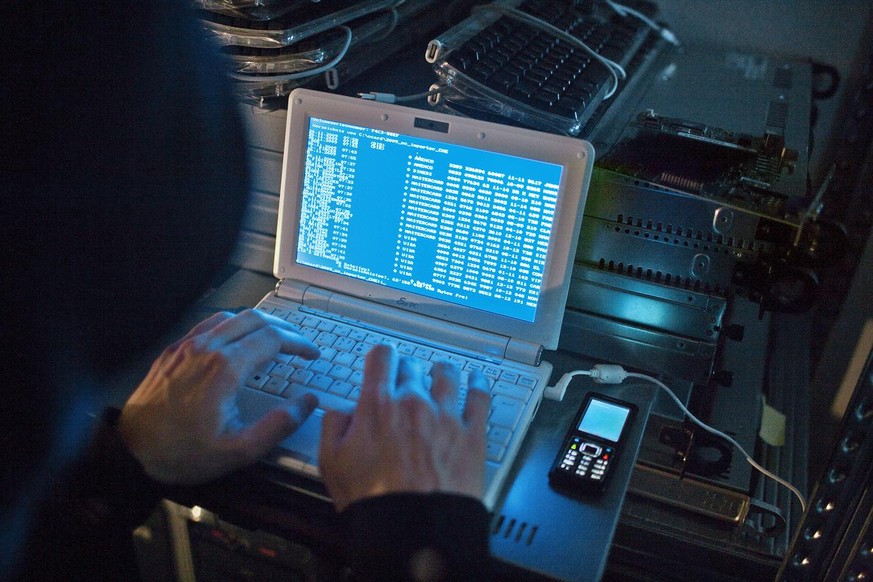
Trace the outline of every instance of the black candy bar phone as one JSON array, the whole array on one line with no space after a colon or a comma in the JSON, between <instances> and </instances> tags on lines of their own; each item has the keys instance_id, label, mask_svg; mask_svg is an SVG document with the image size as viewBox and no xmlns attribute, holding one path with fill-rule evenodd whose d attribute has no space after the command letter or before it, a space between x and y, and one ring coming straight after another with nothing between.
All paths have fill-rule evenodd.
<instances>
[{"instance_id":1,"label":"black candy bar phone","mask_svg":"<svg viewBox=\"0 0 873 582\"><path fill-rule=\"evenodd\" d=\"M549 474L549 481L554 486L566 489L576 489L589 492L599 492L604 490L609 477L623 446L625 437L634 417L637 407L633 404L590 392L584 400L564 440Z\"/></svg>"}]
</instances>

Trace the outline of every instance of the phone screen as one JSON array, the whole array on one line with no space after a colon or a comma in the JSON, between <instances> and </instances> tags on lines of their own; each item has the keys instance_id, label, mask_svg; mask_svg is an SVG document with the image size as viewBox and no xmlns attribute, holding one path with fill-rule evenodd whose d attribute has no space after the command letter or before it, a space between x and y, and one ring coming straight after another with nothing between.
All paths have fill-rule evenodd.
<instances>
[{"instance_id":1,"label":"phone screen","mask_svg":"<svg viewBox=\"0 0 873 582\"><path fill-rule=\"evenodd\" d=\"M630 409L613 403L592 398L576 430L613 442L618 442L625 424L630 413Z\"/></svg>"}]
</instances>

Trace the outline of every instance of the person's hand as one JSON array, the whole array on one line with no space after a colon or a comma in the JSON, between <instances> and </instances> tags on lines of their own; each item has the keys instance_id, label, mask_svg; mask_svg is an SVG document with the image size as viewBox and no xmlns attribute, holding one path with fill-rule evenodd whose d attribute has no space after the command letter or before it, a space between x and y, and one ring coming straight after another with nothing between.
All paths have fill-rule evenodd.
<instances>
[{"instance_id":1,"label":"person's hand","mask_svg":"<svg viewBox=\"0 0 873 582\"><path fill-rule=\"evenodd\" d=\"M481 500L483 494L486 444L485 424L491 408L485 377L476 372L470 375L464 413L458 411L457 398L460 373L456 367L446 364L435 364L431 372L431 393L426 390L426 379L415 361L399 357L391 346L377 344L367 355L362 388L356 409L351 416L331 409L323 418L319 457L321 475L337 509L341 511L355 501L388 493L409 492L443 492L467 495Z\"/></svg>"},{"instance_id":2,"label":"person's hand","mask_svg":"<svg viewBox=\"0 0 873 582\"><path fill-rule=\"evenodd\" d=\"M284 321L256 310L248 310L239 314L219 313L197 325L185 336L167 348L153 364L147 376L124 405L119 422L119 429L128 447L152 478L168 484L191 484L212 479L256 461L303 423L317 405L317 398L308 396L272 410L253 425L243 426L235 397L246 379L278 352L290 353L311 359L318 358L319 350Z\"/></svg>"}]
</instances>

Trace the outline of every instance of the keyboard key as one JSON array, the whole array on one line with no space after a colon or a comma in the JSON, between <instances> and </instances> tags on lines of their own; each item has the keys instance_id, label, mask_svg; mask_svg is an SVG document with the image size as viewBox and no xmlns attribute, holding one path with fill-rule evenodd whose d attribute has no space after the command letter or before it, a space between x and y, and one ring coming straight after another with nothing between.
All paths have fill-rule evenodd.
<instances>
[{"instance_id":1,"label":"keyboard key","mask_svg":"<svg viewBox=\"0 0 873 582\"><path fill-rule=\"evenodd\" d=\"M333 348L339 351L345 352L349 352L353 349L357 342L348 337L339 337L333 345Z\"/></svg>"},{"instance_id":2,"label":"keyboard key","mask_svg":"<svg viewBox=\"0 0 873 582\"><path fill-rule=\"evenodd\" d=\"M294 372L290 378L290 381L301 384L307 384L311 379L314 375L314 373L308 370L303 369L299 369Z\"/></svg>"},{"instance_id":3,"label":"keyboard key","mask_svg":"<svg viewBox=\"0 0 873 582\"><path fill-rule=\"evenodd\" d=\"M335 409L347 413L351 413L355 407L355 402L325 391L318 391L308 387L297 384L291 384L282 395L289 399L296 398L306 393L314 395L319 401L318 407L322 409Z\"/></svg>"},{"instance_id":4,"label":"keyboard key","mask_svg":"<svg viewBox=\"0 0 873 582\"><path fill-rule=\"evenodd\" d=\"M530 396L531 392L528 388L514 384L510 384L502 381L497 381L491 389L492 394L497 395L503 395L526 403Z\"/></svg>"},{"instance_id":5,"label":"keyboard key","mask_svg":"<svg viewBox=\"0 0 873 582\"><path fill-rule=\"evenodd\" d=\"M333 322L327 321L319 321L316 327L317 330L325 332L332 332L336 326Z\"/></svg>"},{"instance_id":6,"label":"keyboard key","mask_svg":"<svg viewBox=\"0 0 873 582\"><path fill-rule=\"evenodd\" d=\"M512 432L504 427L495 426L491 426L488 431L487 436L487 440L502 446L507 446L510 440L511 440Z\"/></svg>"},{"instance_id":7,"label":"keyboard key","mask_svg":"<svg viewBox=\"0 0 873 582\"><path fill-rule=\"evenodd\" d=\"M265 384L269 381L271 377L267 373L260 372L247 379L246 386L256 389L262 389Z\"/></svg>"},{"instance_id":8,"label":"keyboard key","mask_svg":"<svg viewBox=\"0 0 873 582\"><path fill-rule=\"evenodd\" d=\"M513 430L516 428L524 410L524 403L519 400L502 395L495 395L491 401L491 412L488 421L490 425L504 427Z\"/></svg>"},{"instance_id":9,"label":"keyboard key","mask_svg":"<svg viewBox=\"0 0 873 582\"><path fill-rule=\"evenodd\" d=\"M313 372L320 374L325 374L329 373L333 366L330 362L323 360L316 360L311 363L308 369Z\"/></svg>"},{"instance_id":10,"label":"keyboard key","mask_svg":"<svg viewBox=\"0 0 873 582\"><path fill-rule=\"evenodd\" d=\"M334 379L327 376L323 374L315 374L310 380L307 384L309 387L314 388L318 390L325 391L331 386L334 381Z\"/></svg>"},{"instance_id":11,"label":"keyboard key","mask_svg":"<svg viewBox=\"0 0 873 582\"><path fill-rule=\"evenodd\" d=\"M291 374L295 371L295 367L285 364L281 363L277 363L272 369L269 373L270 376L278 377L284 379L282 380L287 380Z\"/></svg>"},{"instance_id":12,"label":"keyboard key","mask_svg":"<svg viewBox=\"0 0 873 582\"><path fill-rule=\"evenodd\" d=\"M335 380L327 390L328 394L329 393L338 395L344 398L348 398L351 391L354 387L351 383L339 380Z\"/></svg>"},{"instance_id":13,"label":"keyboard key","mask_svg":"<svg viewBox=\"0 0 873 582\"><path fill-rule=\"evenodd\" d=\"M491 461L499 463L502 459L505 452L505 447L498 444L492 442L488 442L486 446L486 458Z\"/></svg>"},{"instance_id":14,"label":"keyboard key","mask_svg":"<svg viewBox=\"0 0 873 582\"><path fill-rule=\"evenodd\" d=\"M348 368L351 368L357 359L356 355L346 352L340 352L331 360L334 365L344 366Z\"/></svg>"},{"instance_id":15,"label":"keyboard key","mask_svg":"<svg viewBox=\"0 0 873 582\"><path fill-rule=\"evenodd\" d=\"M261 389L272 394L280 395L289 383L287 381L281 378L273 376L270 376L268 380Z\"/></svg>"},{"instance_id":16,"label":"keyboard key","mask_svg":"<svg viewBox=\"0 0 873 582\"><path fill-rule=\"evenodd\" d=\"M344 381L348 379L352 372L352 369L342 366L337 365L333 366L328 374L332 378Z\"/></svg>"}]
</instances>

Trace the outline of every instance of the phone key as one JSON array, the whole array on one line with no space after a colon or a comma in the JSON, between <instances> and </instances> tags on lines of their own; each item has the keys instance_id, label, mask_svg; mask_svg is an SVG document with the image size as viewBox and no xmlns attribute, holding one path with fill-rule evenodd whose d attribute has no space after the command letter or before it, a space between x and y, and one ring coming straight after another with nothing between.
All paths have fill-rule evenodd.
<instances>
[{"instance_id":1,"label":"phone key","mask_svg":"<svg viewBox=\"0 0 873 582\"><path fill-rule=\"evenodd\" d=\"M490 425L501 426L514 430L516 427L522 415L524 408L524 403L518 400L501 395L497 395L492 398L491 403L491 413L488 421Z\"/></svg>"}]
</instances>

